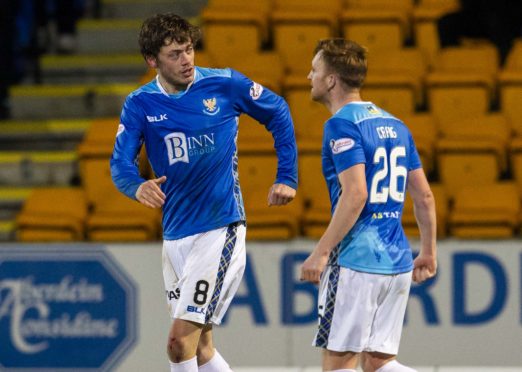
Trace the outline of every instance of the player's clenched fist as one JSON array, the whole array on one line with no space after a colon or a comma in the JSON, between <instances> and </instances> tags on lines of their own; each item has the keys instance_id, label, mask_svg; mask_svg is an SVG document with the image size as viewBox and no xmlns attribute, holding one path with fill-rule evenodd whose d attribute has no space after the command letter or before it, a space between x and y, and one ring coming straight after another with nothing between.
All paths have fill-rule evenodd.
<instances>
[{"instance_id":1,"label":"player's clenched fist","mask_svg":"<svg viewBox=\"0 0 522 372\"><path fill-rule=\"evenodd\" d=\"M268 206L277 205L285 205L294 199L296 194L296 190L290 186L283 184L280 183L272 185L272 186L269 192L268 199Z\"/></svg>"},{"instance_id":2,"label":"player's clenched fist","mask_svg":"<svg viewBox=\"0 0 522 372\"><path fill-rule=\"evenodd\" d=\"M136 192L136 199L141 203L148 207L153 208L157 208L162 207L165 201L166 196L162 191L159 185L167 181L166 175L158 178L149 180L142 183L139 187Z\"/></svg>"},{"instance_id":3,"label":"player's clenched fist","mask_svg":"<svg viewBox=\"0 0 522 372\"><path fill-rule=\"evenodd\" d=\"M417 283L422 283L422 282L435 276L437 269L437 263L435 257L431 256L422 255L420 254L414 261L414 267L413 271L412 276L413 281Z\"/></svg>"}]
</instances>

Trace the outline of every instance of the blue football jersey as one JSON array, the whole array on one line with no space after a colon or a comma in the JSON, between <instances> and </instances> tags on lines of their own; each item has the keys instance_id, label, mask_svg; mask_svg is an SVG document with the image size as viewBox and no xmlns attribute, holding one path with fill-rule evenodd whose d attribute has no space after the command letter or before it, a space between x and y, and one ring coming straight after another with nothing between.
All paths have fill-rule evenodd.
<instances>
[{"instance_id":1,"label":"blue football jersey","mask_svg":"<svg viewBox=\"0 0 522 372\"><path fill-rule=\"evenodd\" d=\"M140 147L144 144L152 168L156 177L167 176L167 181L160 186L166 196L162 219L164 239L173 240L225 226L233 222L246 220L237 171L237 146L238 120L241 113L246 113L265 125L274 137L278 163L275 183L283 183L297 189L297 153L293 126L287 104L281 97L232 69L212 69L195 67L195 80L185 91L175 94L168 94L161 86L157 78L130 94L125 101L111 161L111 173L116 187L129 197L135 199L135 194L140 184L145 181L139 174L136 162Z\"/></svg>"},{"instance_id":2,"label":"blue football jersey","mask_svg":"<svg viewBox=\"0 0 522 372\"><path fill-rule=\"evenodd\" d=\"M323 173L326 180L332 205L332 214L335 209L342 190L337 175L356 164L365 164L368 199L356 223L340 244L339 265L358 271L382 274L394 274L410 271L413 267L411 250L401 224L402 213L406 190L408 172L421 167L420 159L410 132L403 122L369 102L352 102L343 107L325 123L322 154Z\"/></svg>"}]
</instances>

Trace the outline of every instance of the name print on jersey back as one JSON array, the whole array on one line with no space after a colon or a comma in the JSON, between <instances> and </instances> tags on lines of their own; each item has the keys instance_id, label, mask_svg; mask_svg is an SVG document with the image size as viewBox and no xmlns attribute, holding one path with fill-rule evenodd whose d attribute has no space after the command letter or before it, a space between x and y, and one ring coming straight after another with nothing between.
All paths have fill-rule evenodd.
<instances>
[{"instance_id":1,"label":"name print on jersey back","mask_svg":"<svg viewBox=\"0 0 522 372\"><path fill-rule=\"evenodd\" d=\"M380 126L376 128L377 133L379 138L382 139L393 138L397 138L397 134L394 128L390 126Z\"/></svg>"}]
</instances>

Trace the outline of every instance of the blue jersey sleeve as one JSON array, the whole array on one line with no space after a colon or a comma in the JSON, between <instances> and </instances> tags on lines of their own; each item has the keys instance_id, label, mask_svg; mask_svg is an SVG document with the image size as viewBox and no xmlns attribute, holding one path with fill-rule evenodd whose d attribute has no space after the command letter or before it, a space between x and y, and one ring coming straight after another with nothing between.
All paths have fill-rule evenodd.
<instances>
[{"instance_id":1,"label":"blue jersey sleeve","mask_svg":"<svg viewBox=\"0 0 522 372\"><path fill-rule=\"evenodd\" d=\"M138 188L145 180L139 175L138 160L138 155L144 140L142 126L143 115L139 115L130 95L124 104L120 119L120 123L117 134L114 148L110 163L111 167L111 175L114 183L120 191L132 199L136 199L135 195Z\"/></svg>"},{"instance_id":2,"label":"blue jersey sleeve","mask_svg":"<svg viewBox=\"0 0 522 372\"><path fill-rule=\"evenodd\" d=\"M366 163L366 159L363 147L363 142L360 130L356 125L349 121L332 118L326 122L324 130L324 138L326 151L330 151L330 155L333 161L337 175L356 164Z\"/></svg>"},{"instance_id":3,"label":"blue jersey sleeve","mask_svg":"<svg viewBox=\"0 0 522 372\"><path fill-rule=\"evenodd\" d=\"M235 100L238 110L247 114L266 126L267 130L271 132L274 139L276 152L278 159L278 166L276 179L275 183L283 183L297 190L298 179L297 176L297 149L293 124L288 105L283 98L264 87L254 82L237 71L232 70L232 92L235 96Z\"/></svg>"},{"instance_id":4,"label":"blue jersey sleeve","mask_svg":"<svg viewBox=\"0 0 522 372\"><path fill-rule=\"evenodd\" d=\"M411 133L409 133L409 137L410 149L409 153L410 153L408 168L409 171L417 169L422 167L422 166L419 154L415 145L415 143Z\"/></svg>"}]
</instances>

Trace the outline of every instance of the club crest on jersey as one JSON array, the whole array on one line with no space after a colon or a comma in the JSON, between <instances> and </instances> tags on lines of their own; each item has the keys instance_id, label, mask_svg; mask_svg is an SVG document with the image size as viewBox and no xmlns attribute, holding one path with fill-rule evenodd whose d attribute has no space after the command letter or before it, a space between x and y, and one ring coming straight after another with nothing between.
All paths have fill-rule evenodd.
<instances>
[{"instance_id":1,"label":"club crest on jersey","mask_svg":"<svg viewBox=\"0 0 522 372\"><path fill-rule=\"evenodd\" d=\"M257 100L262 94L263 90L263 86L255 82L253 82L253 84L250 89L249 93L251 97L253 100Z\"/></svg>"},{"instance_id":2,"label":"club crest on jersey","mask_svg":"<svg viewBox=\"0 0 522 372\"><path fill-rule=\"evenodd\" d=\"M216 115L220 110L220 109L217 105L217 101L215 97L207 99L205 99L202 101L205 107L206 108L202 111L206 114L209 115Z\"/></svg>"},{"instance_id":3,"label":"club crest on jersey","mask_svg":"<svg viewBox=\"0 0 522 372\"><path fill-rule=\"evenodd\" d=\"M336 140L332 139L330 142L330 146L333 154L338 154L348 150L354 147L355 143L354 139L348 138L343 138Z\"/></svg>"},{"instance_id":4,"label":"club crest on jersey","mask_svg":"<svg viewBox=\"0 0 522 372\"><path fill-rule=\"evenodd\" d=\"M379 114L379 112L374 106L370 105L369 105L367 106L366 107L367 111L371 114L375 115Z\"/></svg>"}]
</instances>

